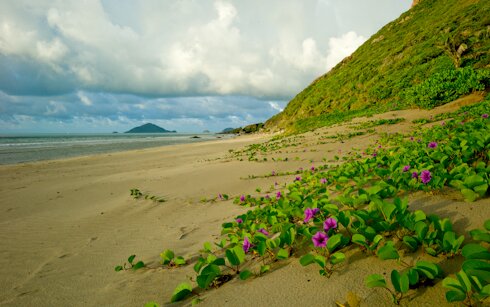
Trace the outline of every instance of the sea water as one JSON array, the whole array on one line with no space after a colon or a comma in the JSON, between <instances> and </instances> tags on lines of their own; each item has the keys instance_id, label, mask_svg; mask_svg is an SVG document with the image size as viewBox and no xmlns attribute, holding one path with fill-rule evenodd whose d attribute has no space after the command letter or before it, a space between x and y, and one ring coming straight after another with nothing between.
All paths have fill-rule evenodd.
<instances>
[{"instance_id":1,"label":"sea water","mask_svg":"<svg viewBox=\"0 0 490 307\"><path fill-rule=\"evenodd\" d=\"M0 135L0 164L12 164L26 162L56 159L122 151L178 144L190 143L216 139L226 136L210 134L200 134L152 133L150 134L51 134L11 135Z\"/></svg>"}]
</instances>

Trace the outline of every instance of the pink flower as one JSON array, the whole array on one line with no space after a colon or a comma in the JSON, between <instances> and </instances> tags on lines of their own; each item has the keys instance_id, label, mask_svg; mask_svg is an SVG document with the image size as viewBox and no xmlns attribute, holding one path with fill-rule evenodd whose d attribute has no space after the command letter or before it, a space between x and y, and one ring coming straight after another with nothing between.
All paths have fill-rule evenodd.
<instances>
[{"instance_id":1,"label":"pink flower","mask_svg":"<svg viewBox=\"0 0 490 307\"><path fill-rule=\"evenodd\" d=\"M435 148L439 145L435 142L430 142L428 145L429 148Z\"/></svg>"},{"instance_id":2,"label":"pink flower","mask_svg":"<svg viewBox=\"0 0 490 307\"><path fill-rule=\"evenodd\" d=\"M403 172L406 172L410 169L410 165L407 165L403 167Z\"/></svg>"},{"instance_id":3,"label":"pink flower","mask_svg":"<svg viewBox=\"0 0 490 307\"><path fill-rule=\"evenodd\" d=\"M418 177L418 173L416 172L412 172L412 178L413 178L417 179Z\"/></svg>"},{"instance_id":4,"label":"pink flower","mask_svg":"<svg viewBox=\"0 0 490 307\"><path fill-rule=\"evenodd\" d=\"M259 232L267 236L268 235L270 234L263 228L261 228L258 230L256 231Z\"/></svg>"},{"instance_id":5,"label":"pink flower","mask_svg":"<svg viewBox=\"0 0 490 307\"><path fill-rule=\"evenodd\" d=\"M327 218L324 223L324 228L325 232L327 232L331 229L337 228L337 221L333 218Z\"/></svg>"},{"instance_id":6,"label":"pink flower","mask_svg":"<svg viewBox=\"0 0 490 307\"><path fill-rule=\"evenodd\" d=\"M482 118L486 119L490 116L486 113L482 115Z\"/></svg>"},{"instance_id":7,"label":"pink flower","mask_svg":"<svg viewBox=\"0 0 490 307\"><path fill-rule=\"evenodd\" d=\"M279 190L276 194L276 199L280 199L281 197L281 193Z\"/></svg>"},{"instance_id":8,"label":"pink flower","mask_svg":"<svg viewBox=\"0 0 490 307\"><path fill-rule=\"evenodd\" d=\"M296 176L295 180L293 181L301 181L301 177L300 176Z\"/></svg>"},{"instance_id":9,"label":"pink flower","mask_svg":"<svg viewBox=\"0 0 490 307\"><path fill-rule=\"evenodd\" d=\"M304 212L305 216L304 223L306 223L317 214L320 210L317 208L306 208Z\"/></svg>"},{"instance_id":10,"label":"pink flower","mask_svg":"<svg viewBox=\"0 0 490 307\"><path fill-rule=\"evenodd\" d=\"M431 180L431 174L429 170L424 170L422 171L420 176L423 183L426 184Z\"/></svg>"},{"instance_id":11,"label":"pink flower","mask_svg":"<svg viewBox=\"0 0 490 307\"><path fill-rule=\"evenodd\" d=\"M223 198L222 194L218 194L218 198L221 200L223 200Z\"/></svg>"},{"instance_id":12,"label":"pink flower","mask_svg":"<svg viewBox=\"0 0 490 307\"><path fill-rule=\"evenodd\" d=\"M252 245L249 240L247 236L246 238L245 236L243 244L243 249L245 253L249 253L248 252L252 246Z\"/></svg>"},{"instance_id":13,"label":"pink flower","mask_svg":"<svg viewBox=\"0 0 490 307\"><path fill-rule=\"evenodd\" d=\"M265 197L266 199L270 199L270 198L269 194L266 194Z\"/></svg>"},{"instance_id":14,"label":"pink flower","mask_svg":"<svg viewBox=\"0 0 490 307\"><path fill-rule=\"evenodd\" d=\"M243 221L241 218L237 218L236 221L239 225L240 224L244 222Z\"/></svg>"},{"instance_id":15,"label":"pink flower","mask_svg":"<svg viewBox=\"0 0 490 307\"><path fill-rule=\"evenodd\" d=\"M315 167L313 166L309 169L311 169L311 171L315 171Z\"/></svg>"},{"instance_id":16,"label":"pink flower","mask_svg":"<svg viewBox=\"0 0 490 307\"><path fill-rule=\"evenodd\" d=\"M246 201L245 200L245 196L243 195L241 195L240 200L242 202Z\"/></svg>"},{"instance_id":17,"label":"pink flower","mask_svg":"<svg viewBox=\"0 0 490 307\"><path fill-rule=\"evenodd\" d=\"M327 182L326 178L321 178L320 180L321 184L326 184Z\"/></svg>"},{"instance_id":18,"label":"pink flower","mask_svg":"<svg viewBox=\"0 0 490 307\"><path fill-rule=\"evenodd\" d=\"M318 231L312 238L312 240L315 247L326 247L326 244L328 240L328 235L323 232Z\"/></svg>"}]
</instances>

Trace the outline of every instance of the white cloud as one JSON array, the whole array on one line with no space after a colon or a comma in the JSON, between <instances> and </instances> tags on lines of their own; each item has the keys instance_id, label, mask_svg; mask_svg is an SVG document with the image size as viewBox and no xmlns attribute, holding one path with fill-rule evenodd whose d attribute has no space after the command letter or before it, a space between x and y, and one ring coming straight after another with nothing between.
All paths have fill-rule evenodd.
<instances>
[{"instance_id":1,"label":"white cloud","mask_svg":"<svg viewBox=\"0 0 490 307\"><path fill-rule=\"evenodd\" d=\"M77 94L77 95L82 103L84 104L82 105L88 106L92 106L93 104L93 103L90 98L87 97L83 92L79 91Z\"/></svg>"},{"instance_id":2,"label":"white cloud","mask_svg":"<svg viewBox=\"0 0 490 307\"><path fill-rule=\"evenodd\" d=\"M326 60L327 70L331 69L343 59L353 53L358 47L364 43L367 39L353 31L349 31L351 32L346 33L340 37L333 37L329 39L329 50L328 55Z\"/></svg>"}]
</instances>

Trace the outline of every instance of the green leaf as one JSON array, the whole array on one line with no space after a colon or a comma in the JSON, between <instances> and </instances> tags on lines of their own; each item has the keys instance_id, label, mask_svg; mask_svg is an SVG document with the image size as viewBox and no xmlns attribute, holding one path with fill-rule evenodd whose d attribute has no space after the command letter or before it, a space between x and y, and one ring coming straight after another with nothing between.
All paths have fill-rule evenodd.
<instances>
[{"instance_id":1,"label":"green leaf","mask_svg":"<svg viewBox=\"0 0 490 307\"><path fill-rule=\"evenodd\" d=\"M315 256L311 254L307 254L300 258L300 263L302 266L306 266L314 262L315 262Z\"/></svg>"},{"instance_id":2,"label":"green leaf","mask_svg":"<svg viewBox=\"0 0 490 307\"><path fill-rule=\"evenodd\" d=\"M386 288L386 282L383 276L382 276L378 274L374 274L367 276L365 279L365 285L370 288L379 287Z\"/></svg>"},{"instance_id":3,"label":"green leaf","mask_svg":"<svg viewBox=\"0 0 490 307\"><path fill-rule=\"evenodd\" d=\"M198 285L201 289L205 289L221 274L221 270L220 269L217 265L211 264L207 266L206 266L199 275L198 275L196 280Z\"/></svg>"},{"instance_id":4,"label":"green leaf","mask_svg":"<svg viewBox=\"0 0 490 307\"><path fill-rule=\"evenodd\" d=\"M227 249L225 253L226 257L231 265L237 266L240 265L240 262L237 256L232 249Z\"/></svg>"},{"instance_id":5,"label":"green leaf","mask_svg":"<svg viewBox=\"0 0 490 307\"><path fill-rule=\"evenodd\" d=\"M205 242L203 246L204 247L204 251L209 252L211 252L212 246L210 242Z\"/></svg>"},{"instance_id":6,"label":"green leaf","mask_svg":"<svg viewBox=\"0 0 490 307\"><path fill-rule=\"evenodd\" d=\"M396 209L396 207L395 205L385 201L383 201L381 205L381 211L383 212L386 221L390 221L391 220L391 216Z\"/></svg>"},{"instance_id":7,"label":"green leaf","mask_svg":"<svg viewBox=\"0 0 490 307\"><path fill-rule=\"evenodd\" d=\"M185 298L192 292L192 286L187 283L180 283L175 289L171 298L171 303L183 300Z\"/></svg>"},{"instance_id":8,"label":"green leaf","mask_svg":"<svg viewBox=\"0 0 490 307\"><path fill-rule=\"evenodd\" d=\"M324 268L326 265L326 260L324 256L320 255L316 255L315 257L315 261L320 267Z\"/></svg>"},{"instance_id":9,"label":"green leaf","mask_svg":"<svg viewBox=\"0 0 490 307\"><path fill-rule=\"evenodd\" d=\"M472 243L473 244L468 244L464 246L462 250L462 254L465 258L470 259L481 259L490 260L490 253L487 249L482 246L481 245Z\"/></svg>"},{"instance_id":10,"label":"green leaf","mask_svg":"<svg viewBox=\"0 0 490 307\"><path fill-rule=\"evenodd\" d=\"M266 243L266 241L260 241L258 245L257 246L257 250L260 256L264 256L267 248Z\"/></svg>"},{"instance_id":11,"label":"green leaf","mask_svg":"<svg viewBox=\"0 0 490 307\"><path fill-rule=\"evenodd\" d=\"M462 189L461 192L466 201L470 202L474 202L478 197L478 194L473 191L474 190L466 189Z\"/></svg>"},{"instance_id":12,"label":"green leaf","mask_svg":"<svg viewBox=\"0 0 490 307\"><path fill-rule=\"evenodd\" d=\"M410 236L404 236L403 238L403 242L409 247L411 251L413 251L417 250L419 244L417 240L417 239L414 238Z\"/></svg>"},{"instance_id":13,"label":"green leaf","mask_svg":"<svg viewBox=\"0 0 490 307\"><path fill-rule=\"evenodd\" d=\"M421 241L423 241L426 237L428 230L429 229L427 225L424 221L420 221L415 224L414 229L418 239Z\"/></svg>"},{"instance_id":14,"label":"green leaf","mask_svg":"<svg viewBox=\"0 0 490 307\"><path fill-rule=\"evenodd\" d=\"M202 299L198 298L194 298L191 303L191 306L194 306L198 304L203 301Z\"/></svg>"},{"instance_id":15,"label":"green leaf","mask_svg":"<svg viewBox=\"0 0 490 307\"><path fill-rule=\"evenodd\" d=\"M159 304L158 304L155 302L149 302L145 304L144 307L160 307Z\"/></svg>"},{"instance_id":16,"label":"green leaf","mask_svg":"<svg viewBox=\"0 0 490 307\"><path fill-rule=\"evenodd\" d=\"M417 210L413 213L414 221L414 222L418 222L421 221L426 220L426 216L424 212L421 210Z\"/></svg>"},{"instance_id":17,"label":"green leaf","mask_svg":"<svg viewBox=\"0 0 490 307\"><path fill-rule=\"evenodd\" d=\"M262 265L260 269L260 274L262 274L270 270L270 265Z\"/></svg>"},{"instance_id":18,"label":"green leaf","mask_svg":"<svg viewBox=\"0 0 490 307\"><path fill-rule=\"evenodd\" d=\"M474 191L481 197L483 197L486 193L488 189L488 184L485 183L485 184L480 185L473 188Z\"/></svg>"},{"instance_id":19,"label":"green leaf","mask_svg":"<svg viewBox=\"0 0 490 307\"><path fill-rule=\"evenodd\" d=\"M137 255L132 255L128 257L128 261L131 265L134 260L136 256Z\"/></svg>"},{"instance_id":20,"label":"green leaf","mask_svg":"<svg viewBox=\"0 0 490 307\"><path fill-rule=\"evenodd\" d=\"M459 281L455 279L450 277L446 277L442 282L443 287L454 290L462 292L466 292L465 288L464 287Z\"/></svg>"},{"instance_id":21,"label":"green leaf","mask_svg":"<svg viewBox=\"0 0 490 307\"><path fill-rule=\"evenodd\" d=\"M479 229L475 229L470 231L470 234L474 240L488 242L486 243L490 243L490 233L483 231Z\"/></svg>"},{"instance_id":22,"label":"green leaf","mask_svg":"<svg viewBox=\"0 0 490 307\"><path fill-rule=\"evenodd\" d=\"M240 272L239 277L241 280L245 280L252 276L253 274L252 272L248 270L243 270L245 271Z\"/></svg>"},{"instance_id":23,"label":"green leaf","mask_svg":"<svg viewBox=\"0 0 490 307\"><path fill-rule=\"evenodd\" d=\"M143 261L138 261L137 263L132 266L133 271L134 270L137 270L144 267L145 265Z\"/></svg>"},{"instance_id":24,"label":"green leaf","mask_svg":"<svg viewBox=\"0 0 490 307\"><path fill-rule=\"evenodd\" d=\"M116 272L118 272L124 269L123 268L121 265L119 265L114 268Z\"/></svg>"},{"instance_id":25,"label":"green leaf","mask_svg":"<svg viewBox=\"0 0 490 307\"><path fill-rule=\"evenodd\" d=\"M330 263L334 265L342 262L345 261L346 257L344 253L340 252L336 252L330 256Z\"/></svg>"},{"instance_id":26,"label":"green leaf","mask_svg":"<svg viewBox=\"0 0 490 307\"><path fill-rule=\"evenodd\" d=\"M417 270L412 268L408 270L408 272L409 284L413 286L414 285L416 285L419 281L419 275Z\"/></svg>"},{"instance_id":27,"label":"green leaf","mask_svg":"<svg viewBox=\"0 0 490 307\"><path fill-rule=\"evenodd\" d=\"M326 246L330 253L331 253L336 250L335 249L341 245L342 241L342 235L340 234L336 234L334 235L328 239Z\"/></svg>"},{"instance_id":28,"label":"green leaf","mask_svg":"<svg viewBox=\"0 0 490 307\"><path fill-rule=\"evenodd\" d=\"M484 224L484 228L488 231L490 231L490 219L489 219L485 221Z\"/></svg>"},{"instance_id":29,"label":"green leaf","mask_svg":"<svg viewBox=\"0 0 490 307\"><path fill-rule=\"evenodd\" d=\"M396 249L393 244L393 242L387 242L387 244L382 247L377 251L377 255L381 260L394 259L398 259L399 257L399 255Z\"/></svg>"},{"instance_id":30,"label":"green leaf","mask_svg":"<svg viewBox=\"0 0 490 307\"><path fill-rule=\"evenodd\" d=\"M404 273L400 274L397 270L393 270L391 273L391 281L394 287L397 292L405 293L408 291L409 287L409 279L407 273Z\"/></svg>"},{"instance_id":31,"label":"green leaf","mask_svg":"<svg viewBox=\"0 0 490 307\"><path fill-rule=\"evenodd\" d=\"M475 187L486 183L485 179L479 175L473 175L465 178L464 183L465 186L471 189L472 189Z\"/></svg>"},{"instance_id":32,"label":"green leaf","mask_svg":"<svg viewBox=\"0 0 490 307\"><path fill-rule=\"evenodd\" d=\"M277 258L278 259L279 259L283 260L289 258L289 252L285 249L281 248L278 252L276 256Z\"/></svg>"},{"instance_id":33,"label":"green leaf","mask_svg":"<svg viewBox=\"0 0 490 307\"><path fill-rule=\"evenodd\" d=\"M420 273L430 279L434 279L439 276L440 276L442 271L439 266L433 263L426 261L419 260L416 264L414 268L415 269Z\"/></svg>"},{"instance_id":34,"label":"green leaf","mask_svg":"<svg viewBox=\"0 0 490 307\"><path fill-rule=\"evenodd\" d=\"M446 292L445 296L447 301L450 302L464 301L466 298L466 293L459 291L455 290L451 290L451 291Z\"/></svg>"},{"instance_id":35,"label":"green leaf","mask_svg":"<svg viewBox=\"0 0 490 307\"><path fill-rule=\"evenodd\" d=\"M186 260L181 256L178 257L174 259L176 260L174 260L175 264L181 266L181 265L185 265L186 264Z\"/></svg>"},{"instance_id":36,"label":"green leaf","mask_svg":"<svg viewBox=\"0 0 490 307\"><path fill-rule=\"evenodd\" d=\"M470 276L475 276L485 283L490 283L490 263L485 262L480 260L471 259L465 261L462 266L463 272L464 270L466 274Z\"/></svg>"},{"instance_id":37,"label":"green leaf","mask_svg":"<svg viewBox=\"0 0 490 307\"><path fill-rule=\"evenodd\" d=\"M352 237L352 242L358 244L358 245L367 246L367 242L365 236L364 236L360 234L354 234Z\"/></svg>"},{"instance_id":38,"label":"green leaf","mask_svg":"<svg viewBox=\"0 0 490 307\"><path fill-rule=\"evenodd\" d=\"M480 293L481 296L486 297L490 296L490 284L485 285L481 290Z\"/></svg>"},{"instance_id":39,"label":"green leaf","mask_svg":"<svg viewBox=\"0 0 490 307\"><path fill-rule=\"evenodd\" d=\"M165 265L171 262L174 257L175 256L173 251L168 249L165 249L160 255L161 259L161 263L164 265Z\"/></svg>"},{"instance_id":40,"label":"green leaf","mask_svg":"<svg viewBox=\"0 0 490 307\"><path fill-rule=\"evenodd\" d=\"M460 285L462 285L465 292L467 292L471 291L471 283L468 277L464 271L461 271L455 274L458 280Z\"/></svg>"}]
</instances>

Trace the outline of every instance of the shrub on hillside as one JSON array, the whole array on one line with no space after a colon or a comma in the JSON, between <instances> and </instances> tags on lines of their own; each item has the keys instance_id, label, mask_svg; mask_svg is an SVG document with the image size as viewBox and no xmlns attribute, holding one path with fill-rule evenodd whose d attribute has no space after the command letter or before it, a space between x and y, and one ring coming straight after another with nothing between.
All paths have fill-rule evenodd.
<instances>
[{"instance_id":1,"label":"shrub on hillside","mask_svg":"<svg viewBox=\"0 0 490 307\"><path fill-rule=\"evenodd\" d=\"M468 93L475 91L484 90L486 86L490 86L490 69L485 69L475 70L471 67L447 70L435 74L421 83L414 86L406 90L402 93L402 97L411 104L423 108L430 109L446 103Z\"/></svg>"}]
</instances>

